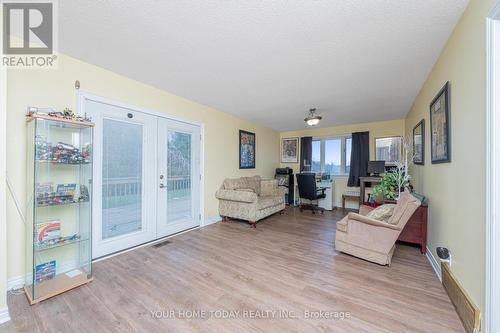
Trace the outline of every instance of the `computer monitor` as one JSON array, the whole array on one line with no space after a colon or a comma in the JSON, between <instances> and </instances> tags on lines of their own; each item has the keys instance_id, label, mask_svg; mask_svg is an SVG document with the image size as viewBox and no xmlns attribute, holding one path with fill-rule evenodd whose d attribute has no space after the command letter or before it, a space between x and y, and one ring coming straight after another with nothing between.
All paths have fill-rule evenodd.
<instances>
[{"instance_id":1,"label":"computer monitor","mask_svg":"<svg viewBox=\"0 0 500 333\"><path fill-rule=\"evenodd\" d=\"M368 164L368 168L367 172L376 176L380 175L381 173L385 173L385 161L369 161Z\"/></svg>"}]
</instances>

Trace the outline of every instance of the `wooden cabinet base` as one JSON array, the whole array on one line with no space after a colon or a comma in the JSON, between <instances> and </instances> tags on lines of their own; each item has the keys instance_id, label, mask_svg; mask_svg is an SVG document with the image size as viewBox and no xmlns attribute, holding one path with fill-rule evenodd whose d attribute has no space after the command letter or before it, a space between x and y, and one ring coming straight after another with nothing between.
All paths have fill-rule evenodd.
<instances>
[{"instance_id":1,"label":"wooden cabinet base","mask_svg":"<svg viewBox=\"0 0 500 333\"><path fill-rule=\"evenodd\" d=\"M24 287L24 290L30 304L33 305L38 303L42 301L60 294L75 288L93 281L93 277L88 278L86 274L81 274L73 278L69 277L65 274L60 274L52 279L44 281L38 284L37 285L37 289L40 296L34 299L33 298L32 292L30 287Z\"/></svg>"},{"instance_id":2,"label":"wooden cabinet base","mask_svg":"<svg viewBox=\"0 0 500 333\"><path fill-rule=\"evenodd\" d=\"M427 228L427 224L428 206L424 204L420 206L407 223L405 227L402 231L397 241L402 241L408 243L419 245L422 254L426 254Z\"/></svg>"}]
</instances>

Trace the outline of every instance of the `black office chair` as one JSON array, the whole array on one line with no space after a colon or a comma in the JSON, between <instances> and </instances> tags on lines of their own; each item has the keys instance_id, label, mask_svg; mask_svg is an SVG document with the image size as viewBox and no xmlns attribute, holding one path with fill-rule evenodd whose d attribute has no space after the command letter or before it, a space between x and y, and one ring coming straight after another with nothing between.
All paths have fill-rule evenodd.
<instances>
[{"instance_id":1,"label":"black office chair","mask_svg":"<svg viewBox=\"0 0 500 333\"><path fill-rule=\"evenodd\" d=\"M320 211L323 215L325 209L320 207L316 204L313 204L313 202L326 197L325 192L326 188L317 188L316 183L315 174L301 173L303 174L296 174L297 183L298 185L299 197L301 200L300 209L301 213L304 209L310 209L314 215L316 211ZM302 199L310 200L310 204L303 204Z\"/></svg>"}]
</instances>

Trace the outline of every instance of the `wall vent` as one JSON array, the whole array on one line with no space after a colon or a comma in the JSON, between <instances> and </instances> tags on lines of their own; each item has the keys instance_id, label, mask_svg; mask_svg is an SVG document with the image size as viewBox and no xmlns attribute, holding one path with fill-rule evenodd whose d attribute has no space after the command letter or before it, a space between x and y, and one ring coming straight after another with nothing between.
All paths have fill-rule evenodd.
<instances>
[{"instance_id":1,"label":"wall vent","mask_svg":"<svg viewBox=\"0 0 500 333\"><path fill-rule=\"evenodd\" d=\"M441 263L442 275L442 284L454 306L462 322L464 327L468 333L475 333L479 332L480 326L480 309L475 305L470 297L453 274L448 263Z\"/></svg>"},{"instance_id":2,"label":"wall vent","mask_svg":"<svg viewBox=\"0 0 500 333\"><path fill-rule=\"evenodd\" d=\"M171 243L172 242L168 240L164 240L166 241L159 242L152 245L152 247L157 248L158 248L162 247Z\"/></svg>"}]
</instances>

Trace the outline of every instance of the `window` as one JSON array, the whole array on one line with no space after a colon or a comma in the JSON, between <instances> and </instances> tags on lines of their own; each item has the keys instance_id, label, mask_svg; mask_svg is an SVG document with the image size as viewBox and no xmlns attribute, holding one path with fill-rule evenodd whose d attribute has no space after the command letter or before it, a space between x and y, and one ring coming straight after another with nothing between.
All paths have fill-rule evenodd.
<instances>
[{"instance_id":1,"label":"window","mask_svg":"<svg viewBox=\"0 0 500 333\"><path fill-rule=\"evenodd\" d=\"M339 137L338 139L325 139L325 162L323 171L330 174L340 174L344 172L343 168L341 171L342 164L341 159L342 141Z\"/></svg>"},{"instance_id":2,"label":"window","mask_svg":"<svg viewBox=\"0 0 500 333\"><path fill-rule=\"evenodd\" d=\"M313 140L312 143L312 154L311 171L318 172L322 171L321 170L321 142L318 140Z\"/></svg>"},{"instance_id":3,"label":"window","mask_svg":"<svg viewBox=\"0 0 500 333\"><path fill-rule=\"evenodd\" d=\"M384 160L388 164L393 164L401 160L401 137L387 137L385 138L376 138L375 141L376 160Z\"/></svg>"},{"instance_id":4,"label":"window","mask_svg":"<svg viewBox=\"0 0 500 333\"><path fill-rule=\"evenodd\" d=\"M315 172L323 172L334 175L344 175L349 173L352 141L351 137L336 137L334 138L322 138L314 139L312 143L312 163L311 170Z\"/></svg>"}]
</instances>

